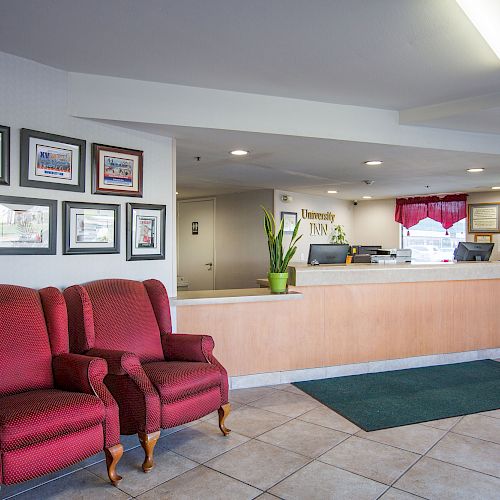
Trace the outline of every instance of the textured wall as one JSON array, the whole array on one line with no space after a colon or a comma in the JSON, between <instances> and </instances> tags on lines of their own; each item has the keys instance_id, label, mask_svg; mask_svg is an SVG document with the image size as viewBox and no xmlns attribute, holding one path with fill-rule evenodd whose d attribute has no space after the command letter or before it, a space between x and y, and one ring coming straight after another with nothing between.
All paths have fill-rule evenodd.
<instances>
[{"instance_id":1,"label":"textured wall","mask_svg":"<svg viewBox=\"0 0 500 500\"><path fill-rule=\"evenodd\" d=\"M49 198L58 200L58 223L57 256L0 256L0 282L39 287L50 285L61 287L74 283L109 277L140 279L155 277L163 281L175 295L173 267L174 251L173 226L174 194L173 150L172 139L130 130L85 119L74 118L67 113L67 73L0 52L0 124L11 126L11 186L0 186L0 195L20 196L38 198ZM85 194L24 187L19 187L19 131L23 127L87 140L87 173ZM62 255L62 233L61 200L101 203L119 203L121 207L121 253L106 255ZM144 197L139 199L91 194L90 153L93 142L144 150ZM125 256L125 204L134 202L166 204L167 208L166 251L166 261L145 261L127 262Z\"/></svg>"}]
</instances>

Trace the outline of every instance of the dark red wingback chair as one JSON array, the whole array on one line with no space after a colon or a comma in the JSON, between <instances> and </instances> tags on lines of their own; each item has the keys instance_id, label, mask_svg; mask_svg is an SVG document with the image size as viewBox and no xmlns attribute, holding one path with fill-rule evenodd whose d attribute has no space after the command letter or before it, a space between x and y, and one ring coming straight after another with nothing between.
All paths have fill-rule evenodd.
<instances>
[{"instance_id":1,"label":"dark red wingback chair","mask_svg":"<svg viewBox=\"0 0 500 500\"><path fill-rule=\"evenodd\" d=\"M66 305L62 293L53 287L37 290L11 285L0 285L0 485L14 484L65 468L104 450L110 479L115 486L121 478L116 472L116 465L124 450L120 443L118 406L103 382L107 369L107 363L101 359L74 354L69 354Z\"/></svg>"},{"instance_id":2,"label":"dark red wingback chair","mask_svg":"<svg viewBox=\"0 0 500 500\"><path fill-rule=\"evenodd\" d=\"M216 410L219 412L219 426L224 436L230 432L223 424L230 410L228 399L228 380L226 371L212 354L214 344L211 336L172 334L169 300L166 289L160 281L151 279L143 282L118 279L107 279L69 287L64 292L69 315L70 348L72 352L101 357L108 361L109 373L105 379L105 383L117 401L120 409L121 434L137 434L146 455L142 467L144 472L149 472L153 466L153 449L160 435L160 428L171 428L200 418Z\"/></svg>"}]
</instances>

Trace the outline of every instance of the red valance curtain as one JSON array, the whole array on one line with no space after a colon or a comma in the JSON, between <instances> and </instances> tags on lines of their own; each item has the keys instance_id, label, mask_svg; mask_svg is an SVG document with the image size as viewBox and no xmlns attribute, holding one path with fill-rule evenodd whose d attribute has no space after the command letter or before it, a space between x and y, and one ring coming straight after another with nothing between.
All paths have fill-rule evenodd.
<instances>
[{"instance_id":1,"label":"red valance curtain","mask_svg":"<svg viewBox=\"0 0 500 500\"><path fill-rule=\"evenodd\" d=\"M442 197L434 196L407 198L399 198L396 200L395 221L401 223L404 227L408 229L412 227L422 220L428 217L442 224L443 228L447 230L457 222L465 218L467 210L467 194L456 194Z\"/></svg>"}]
</instances>

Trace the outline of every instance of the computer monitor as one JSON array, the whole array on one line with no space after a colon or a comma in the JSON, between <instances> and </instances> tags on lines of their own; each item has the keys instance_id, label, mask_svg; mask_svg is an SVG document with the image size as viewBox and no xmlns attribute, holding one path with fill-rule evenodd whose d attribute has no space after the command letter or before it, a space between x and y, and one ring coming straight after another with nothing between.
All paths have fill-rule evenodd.
<instances>
[{"instance_id":1,"label":"computer monitor","mask_svg":"<svg viewBox=\"0 0 500 500\"><path fill-rule=\"evenodd\" d=\"M308 264L334 264L345 263L349 250L349 244L311 244L309 249Z\"/></svg>"},{"instance_id":2,"label":"computer monitor","mask_svg":"<svg viewBox=\"0 0 500 500\"><path fill-rule=\"evenodd\" d=\"M491 255L494 245L493 243L482 243L464 242L460 242L455 250L454 255L455 260L460 261L488 261Z\"/></svg>"}]
</instances>

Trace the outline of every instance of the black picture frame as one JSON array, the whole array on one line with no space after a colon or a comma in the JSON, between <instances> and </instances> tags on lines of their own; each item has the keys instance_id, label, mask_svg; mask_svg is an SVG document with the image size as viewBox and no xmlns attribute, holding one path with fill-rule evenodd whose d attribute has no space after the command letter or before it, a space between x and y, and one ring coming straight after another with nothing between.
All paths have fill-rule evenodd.
<instances>
[{"instance_id":1,"label":"black picture frame","mask_svg":"<svg viewBox=\"0 0 500 500\"><path fill-rule=\"evenodd\" d=\"M120 224L121 206L116 204L109 204L63 201L63 255L70 255L95 254L120 254ZM73 228L71 221L71 210L77 208L92 210L106 210L113 211L114 215L113 242L115 243L110 247L104 247L92 246L92 243L85 243L85 247L76 247L71 244L71 232Z\"/></svg>"},{"instance_id":2,"label":"black picture frame","mask_svg":"<svg viewBox=\"0 0 500 500\"><path fill-rule=\"evenodd\" d=\"M10 185L10 127L6 126L0 125L0 144L1 148L0 163L0 185Z\"/></svg>"},{"instance_id":3,"label":"black picture frame","mask_svg":"<svg viewBox=\"0 0 500 500\"><path fill-rule=\"evenodd\" d=\"M139 150L94 143L92 145L92 194L134 197L143 198L143 162L144 152ZM127 155L133 157L134 164L137 168L137 176L134 178L134 167L132 170L132 185L136 184L136 188L132 189L118 185L106 187L101 184L101 170L105 179L105 167L101 162L101 153L112 155Z\"/></svg>"},{"instance_id":4,"label":"black picture frame","mask_svg":"<svg viewBox=\"0 0 500 500\"><path fill-rule=\"evenodd\" d=\"M20 136L20 186L27 187L68 191L77 192L85 192L86 156L86 142L85 140L28 129L21 129ZM30 168L30 139L38 139L42 141L49 141L63 143L78 147L78 163L77 184L69 184L62 182L39 181L29 178Z\"/></svg>"},{"instance_id":5,"label":"black picture frame","mask_svg":"<svg viewBox=\"0 0 500 500\"><path fill-rule=\"evenodd\" d=\"M282 211L280 214L280 218L282 221L285 217L286 216L293 216L294 218L294 229L297 223L297 214L296 212L292 212ZM284 229L284 234L293 234L293 228L292 230L288 230Z\"/></svg>"},{"instance_id":6,"label":"black picture frame","mask_svg":"<svg viewBox=\"0 0 500 500\"><path fill-rule=\"evenodd\" d=\"M11 247L9 248L0 248L0 255L56 255L57 243L57 200L40 199L24 197L0 196L0 204L2 203L16 205L24 205L43 206L49 208L49 236L48 240L49 244L48 248Z\"/></svg>"},{"instance_id":7,"label":"black picture frame","mask_svg":"<svg viewBox=\"0 0 500 500\"><path fill-rule=\"evenodd\" d=\"M132 203L127 203L127 224L126 257L127 261L152 260L165 260L165 239L166 217L166 206L163 205ZM160 253L144 254L134 254L133 250L134 234L133 228L134 226L134 210L144 210L157 211L158 213L160 228Z\"/></svg>"}]
</instances>

